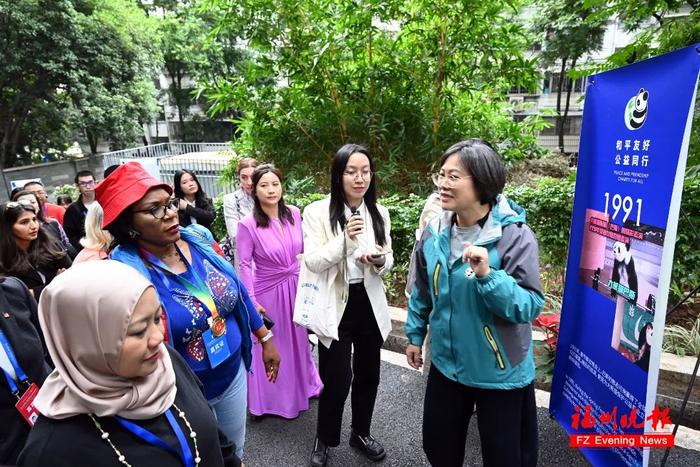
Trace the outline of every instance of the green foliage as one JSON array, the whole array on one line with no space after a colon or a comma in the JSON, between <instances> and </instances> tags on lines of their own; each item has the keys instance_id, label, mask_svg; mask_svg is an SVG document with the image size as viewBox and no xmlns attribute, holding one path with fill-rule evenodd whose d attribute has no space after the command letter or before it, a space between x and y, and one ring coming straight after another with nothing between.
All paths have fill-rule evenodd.
<instances>
[{"instance_id":1,"label":"green foliage","mask_svg":"<svg viewBox=\"0 0 700 467\"><path fill-rule=\"evenodd\" d=\"M545 311L556 313L561 311L561 295L563 291L575 183L573 175L563 179L540 177L527 184L506 186L505 194L524 208L527 212L527 221L535 233L540 247L540 267L543 289L547 298ZM408 265L415 240L415 230L426 199L414 194L405 195L394 194L382 198L378 201L389 210L391 219L391 233L395 262L394 270L386 280L391 303L400 305L405 303L404 291ZM696 269L700 261L700 251L693 227L682 214L679 223L671 282L670 305L680 299L684 292L692 289L700 283L700 272ZM316 192L317 188L311 176L300 179L287 178L284 197L286 204L297 206L302 212L311 202L322 199L328 195ZM683 192L682 208L695 226L700 226L700 177L686 179ZM223 213L222 194L215 201L216 217L212 230L218 240L226 235Z\"/></svg>"},{"instance_id":2,"label":"green foliage","mask_svg":"<svg viewBox=\"0 0 700 467\"><path fill-rule=\"evenodd\" d=\"M35 154L43 156L48 154L52 160L56 160L65 154L75 136L74 129L71 125L70 118L65 118L71 115L72 105L70 97L64 93L54 95L49 99L36 101L31 112L25 120L20 138L19 147L30 150L18 156L19 165L27 165L40 162L42 157L28 159L29 154Z\"/></svg>"},{"instance_id":3,"label":"green foliage","mask_svg":"<svg viewBox=\"0 0 700 467\"><path fill-rule=\"evenodd\" d=\"M185 80L192 77L194 65L201 59L201 45L204 41L206 36L205 26L199 17L189 14L192 10L191 6L181 5L173 11L166 12L165 17L159 22L159 32L161 36L164 61L164 67L170 81L167 91L171 102L178 109L179 132L184 141L190 141L187 137L184 120L189 114L189 109L194 100L191 87Z\"/></svg>"},{"instance_id":4,"label":"green foliage","mask_svg":"<svg viewBox=\"0 0 700 467\"><path fill-rule=\"evenodd\" d=\"M291 205L298 207L302 212L310 204L315 201L323 199L328 195L320 193L310 193L296 196L289 196L285 195L285 202Z\"/></svg>"},{"instance_id":5,"label":"green foliage","mask_svg":"<svg viewBox=\"0 0 700 467\"><path fill-rule=\"evenodd\" d=\"M585 0L593 8L600 8L600 15L606 17L617 16L627 30L635 35L633 41L610 56L605 62L591 66L586 70L581 70L581 74L588 74L622 66L685 47L700 42L700 1L659 0ZM700 101L696 101L694 118L688 154L687 174L700 175ZM687 14L680 14L682 7L686 7Z\"/></svg>"},{"instance_id":6,"label":"green foliage","mask_svg":"<svg viewBox=\"0 0 700 467\"><path fill-rule=\"evenodd\" d=\"M686 177L684 184L681 205L681 213L679 218L674 257L674 263L671 276L671 290L669 298L669 306L680 300L685 291L691 290L700 284L700 271L698 267L700 263L700 239L698 235L700 231L700 176Z\"/></svg>"},{"instance_id":7,"label":"green foliage","mask_svg":"<svg viewBox=\"0 0 700 467\"><path fill-rule=\"evenodd\" d=\"M78 198L80 193L77 187L73 184L66 184L56 187L52 194L55 200L59 195L66 195L70 197L75 202Z\"/></svg>"},{"instance_id":8,"label":"green foliage","mask_svg":"<svg viewBox=\"0 0 700 467\"><path fill-rule=\"evenodd\" d=\"M75 111L73 118L75 127L84 129L93 153L95 154L99 140L110 140L114 149L122 148L140 140L143 133L143 124L152 121L158 110L155 100L155 88L153 83L158 74L162 60L155 19L147 17L141 9L131 0L113 0L109 2L92 0L81 2L84 7L83 14L78 16L81 43L78 51L83 73L81 80L72 87L71 92Z\"/></svg>"},{"instance_id":9,"label":"green foliage","mask_svg":"<svg viewBox=\"0 0 700 467\"><path fill-rule=\"evenodd\" d=\"M531 41L523 27L515 20L521 1L453 2L418 0L367 1L361 4L347 0L245 0L233 3L222 0L202 0L202 8L215 20L212 41L224 38L230 43L246 44L250 52L236 74L225 75L202 84L202 94L210 101L212 115L242 110L236 151L263 160L272 160L289 175L324 177L332 154L345 142L366 142L377 160L378 174L404 192L420 192L430 166L445 147L468 136L477 135L498 143L504 157L511 160L542 154L534 133L543 124L539 117L532 117L516 124L503 100L505 92L514 85L534 87L537 77L533 60L522 55Z\"/></svg>"},{"instance_id":10,"label":"green foliage","mask_svg":"<svg viewBox=\"0 0 700 467\"><path fill-rule=\"evenodd\" d=\"M584 56L601 48L606 27L607 17L597 15L597 8L593 8L584 0L535 0L536 12L533 16L531 29L542 46L542 50L539 54L540 61L545 69L557 65L559 69L559 77L557 89L557 102L556 107L557 115L556 134L558 138L560 152L564 152L564 130L568 114L573 83L569 82L565 87L568 70L576 67L577 62ZM562 112L562 93L566 93L565 104Z\"/></svg>"},{"instance_id":11,"label":"green foliage","mask_svg":"<svg viewBox=\"0 0 700 467\"><path fill-rule=\"evenodd\" d=\"M536 0L534 3L536 7L536 13L533 17L531 27L536 36L536 40L542 44L542 51L538 54L541 62L546 68L562 61L575 61L586 54L599 50L602 45L606 22L608 17L600 13L600 6L592 6L585 0Z\"/></svg>"},{"instance_id":12,"label":"green foliage","mask_svg":"<svg viewBox=\"0 0 700 467\"><path fill-rule=\"evenodd\" d=\"M170 103L176 107L178 112L178 136L184 141L217 141L234 139L232 131L221 133L221 126L212 125L213 121L196 114L197 122L184 120L191 115L191 106L197 104L206 113L210 104L197 93L195 83L200 81L215 83L224 77L238 74L237 66L247 51L233 45L236 41L231 41L223 34L212 40L207 40L213 21L208 11L200 7L197 1L183 2L166 1L161 5L163 9L158 28L161 39L165 73L169 81L166 92ZM238 116L236 111L226 117Z\"/></svg>"},{"instance_id":13,"label":"green foliage","mask_svg":"<svg viewBox=\"0 0 700 467\"><path fill-rule=\"evenodd\" d=\"M223 209L223 199L224 193L220 193L214 200L215 214L215 218L211 228L212 233L217 241L223 239L227 235L227 231L225 221Z\"/></svg>"},{"instance_id":14,"label":"green foliage","mask_svg":"<svg viewBox=\"0 0 700 467\"><path fill-rule=\"evenodd\" d=\"M384 281L386 288L387 302L393 306L405 308L407 307L407 299L405 292L409 266L409 262L396 262L396 260L389 273L384 277Z\"/></svg>"},{"instance_id":15,"label":"green foliage","mask_svg":"<svg viewBox=\"0 0 700 467\"><path fill-rule=\"evenodd\" d=\"M411 253L415 242L416 230L418 226L418 220L425 204L426 199L413 194L406 196L402 196L396 194L380 199L379 202L389 210L391 221L392 248L394 252L394 259L397 264L409 262Z\"/></svg>"},{"instance_id":16,"label":"green foliage","mask_svg":"<svg viewBox=\"0 0 700 467\"><path fill-rule=\"evenodd\" d=\"M666 327L664 332L663 347L663 351L682 356L697 356L700 352L700 319L696 319L693 325L689 328L679 325L671 325Z\"/></svg>"},{"instance_id":17,"label":"green foliage","mask_svg":"<svg viewBox=\"0 0 700 467\"><path fill-rule=\"evenodd\" d=\"M153 21L132 0L26 0L20 1L0 0L0 16L3 26L0 30L0 42L4 52L0 78L0 132L2 139L0 165L12 166L26 149L27 154L37 149L66 148L74 141L79 131L86 135L94 152L99 140L110 139L117 147L131 143L142 134L141 124L148 121L155 110L153 79L161 63Z\"/></svg>"},{"instance_id":18,"label":"green foliage","mask_svg":"<svg viewBox=\"0 0 700 467\"><path fill-rule=\"evenodd\" d=\"M32 105L40 99L50 100L58 86L74 77L77 59L71 47L71 38L76 34L75 19L76 13L69 2L64 0L50 1L26 1L18 2L7 0L0 0L0 17L2 21L0 32L0 42L3 52L3 65L0 69L0 134L2 140L0 168L14 165L17 161L17 155L21 148L22 131Z\"/></svg>"},{"instance_id":19,"label":"green foliage","mask_svg":"<svg viewBox=\"0 0 700 467\"><path fill-rule=\"evenodd\" d=\"M421 212L425 203L425 199L414 194L404 195L395 194L378 199L379 203L388 209L391 220L391 230L392 246L395 264L408 264L415 240L415 232ZM312 202L325 198L327 194L315 192L315 185L311 177L306 177L299 180L287 178L284 197L286 203L298 207L302 212Z\"/></svg>"},{"instance_id":20,"label":"green foliage","mask_svg":"<svg viewBox=\"0 0 700 467\"><path fill-rule=\"evenodd\" d=\"M533 352L536 371L535 379L537 384L546 388L550 387L552 380L556 353L541 340L533 340Z\"/></svg>"},{"instance_id":21,"label":"green foliage","mask_svg":"<svg viewBox=\"0 0 700 467\"><path fill-rule=\"evenodd\" d=\"M573 177L561 179L543 177L536 180L534 185L507 186L505 192L508 197L524 207L527 213L527 221L538 239L543 267L547 267L548 263L565 266L568 248L570 224L573 207L573 198L575 183Z\"/></svg>"}]
</instances>

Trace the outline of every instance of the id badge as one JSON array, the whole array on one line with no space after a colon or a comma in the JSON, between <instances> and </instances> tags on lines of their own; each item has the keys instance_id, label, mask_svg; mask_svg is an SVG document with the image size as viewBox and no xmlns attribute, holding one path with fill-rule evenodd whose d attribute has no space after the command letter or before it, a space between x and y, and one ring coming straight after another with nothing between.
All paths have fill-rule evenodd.
<instances>
[{"instance_id":1,"label":"id badge","mask_svg":"<svg viewBox=\"0 0 700 467\"><path fill-rule=\"evenodd\" d=\"M30 426L34 425L37 419L40 414L33 404L34 400L38 393L39 387L34 383L32 383L20 398L16 405L15 405L17 409L25 419Z\"/></svg>"},{"instance_id":2,"label":"id badge","mask_svg":"<svg viewBox=\"0 0 700 467\"><path fill-rule=\"evenodd\" d=\"M202 334L203 340L209 360L211 368L215 368L224 361L231 355L225 333L218 337L214 337L211 329L208 329Z\"/></svg>"}]
</instances>

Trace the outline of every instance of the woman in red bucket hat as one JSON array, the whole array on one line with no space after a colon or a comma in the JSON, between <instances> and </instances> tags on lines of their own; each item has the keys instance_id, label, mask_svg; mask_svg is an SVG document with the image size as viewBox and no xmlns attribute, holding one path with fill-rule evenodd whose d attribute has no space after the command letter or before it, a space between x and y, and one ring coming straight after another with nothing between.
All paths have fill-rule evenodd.
<instances>
[{"instance_id":1,"label":"woman in red bucket hat","mask_svg":"<svg viewBox=\"0 0 700 467\"><path fill-rule=\"evenodd\" d=\"M114 247L109 257L136 268L154 284L167 314L167 333L170 343L185 359L203 383L205 394L214 409L220 427L236 446L237 455L242 458L245 435L246 401L246 370L250 370L252 354L252 333L262 347L262 357L269 382L274 383L278 374L280 358L272 340L272 332L265 327L260 316L230 264L213 250L211 244L196 234L179 226L177 201L172 199L172 188L153 177L137 162L128 162L117 169L96 187L96 198L104 210L103 227L114 236Z\"/></svg>"}]
</instances>

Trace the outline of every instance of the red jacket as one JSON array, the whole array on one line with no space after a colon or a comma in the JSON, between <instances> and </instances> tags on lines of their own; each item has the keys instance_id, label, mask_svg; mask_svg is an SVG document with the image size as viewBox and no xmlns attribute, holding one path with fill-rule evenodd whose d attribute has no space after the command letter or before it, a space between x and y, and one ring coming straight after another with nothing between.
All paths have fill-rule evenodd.
<instances>
[{"instance_id":1,"label":"red jacket","mask_svg":"<svg viewBox=\"0 0 700 467\"><path fill-rule=\"evenodd\" d=\"M65 209L64 207L46 202L44 205L44 212L46 216L51 217L55 219L63 226L64 219Z\"/></svg>"}]
</instances>

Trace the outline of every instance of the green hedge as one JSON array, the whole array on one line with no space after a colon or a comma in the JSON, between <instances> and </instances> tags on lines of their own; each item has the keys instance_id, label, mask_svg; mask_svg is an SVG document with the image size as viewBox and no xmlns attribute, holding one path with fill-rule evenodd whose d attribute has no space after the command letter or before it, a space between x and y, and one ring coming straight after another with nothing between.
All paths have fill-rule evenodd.
<instances>
[{"instance_id":1,"label":"green hedge","mask_svg":"<svg viewBox=\"0 0 700 467\"><path fill-rule=\"evenodd\" d=\"M572 176L568 178L539 178L530 185L508 186L504 193L526 209L528 221L539 241L545 291L555 296L562 296L563 274L567 257L571 214L573 206L574 180ZM415 231L425 199L413 194L406 196L395 194L381 199L380 203L389 209L392 222L392 240L397 272L389 278L389 295L394 304L402 301L403 279L415 239ZM700 251L698 239L687 219L681 214L676 244L675 258L672 276L670 302L674 303L681 297L683 292L692 289L700 283L700 270L696 269L700 261ZM700 177L686 179L683 192L682 209L691 219L696 228L700 230ZM320 199L327 195L316 193L298 194L284 195L287 203L298 207L302 210L313 201ZM220 197L215 200L217 215L213 228L216 238L221 239L225 234L222 202ZM547 280L551 270L560 278L556 280Z\"/></svg>"},{"instance_id":2,"label":"green hedge","mask_svg":"<svg viewBox=\"0 0 700 467\"><path fill-rule=\"evenodd\" d=\"M684 185L677 236L671 280L671 292L669 305L673 305L682 296L684 291L689 291L700 284L700 174L691 178L686 178Z\"/></svg>"},{"instance_id":3,"label":"green hedge","mask_svg":"<svg viewBox=\"0 0 700 467\"><path fill-rule=\"evenodd\" d=\"M511 186L506 188L505 195L523 207L527 213L527 221L537 237L540 249L542 264L562 262L561 266L565 265L568 248L571 215L573 207L574 180L569 178L560 179L556 178L543 177L536 180L534 186L528 185Z\"/></svg>"},{"instance_id":4,"label":"green hedge","mask_svg":"<svg viewBox=\"0 0 700 467\"><path fill-rule=\"evenodd\" d=\"M417 222L425 202L421 197L412 194L407 197L395 195L380 199L380 203L388 209L391 217L392 241L396 262L408 262L415 238L415 231L417 227ZM223 213L223 196L219 196L214 200L216 213L216 217L212 227L215 238L220 239L226 235L226 230ZM285 195L285 203L298 207L302 212L311 202L322 199L327 195L319 193L310 193L293 196Z\"/></svg>"}]
</instances>

